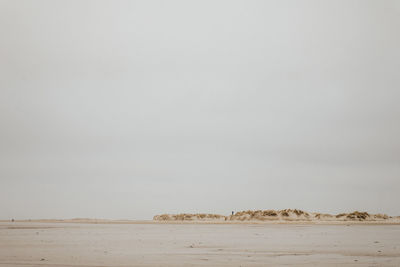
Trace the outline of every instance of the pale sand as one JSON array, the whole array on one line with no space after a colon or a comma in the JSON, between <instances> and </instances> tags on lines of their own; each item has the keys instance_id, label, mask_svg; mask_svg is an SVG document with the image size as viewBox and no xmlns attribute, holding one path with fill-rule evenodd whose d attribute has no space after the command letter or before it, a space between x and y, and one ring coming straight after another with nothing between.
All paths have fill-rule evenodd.
<instances>
[{"instance_id":1,"label":"pale sand","mask_svg":"<svg viewBox=\"0 0 400 267\"><path fill-rule=\"evenodd\" d=\"M275 266L280 265L313 266L400 266L400 225L361 225L357 224L345 225L289 224L232 224L184 223L180 224L145 222L114 224L73 223L3 222L0 225L0 266L86 266L253 266Z\"/></svg>"}]
</instances>

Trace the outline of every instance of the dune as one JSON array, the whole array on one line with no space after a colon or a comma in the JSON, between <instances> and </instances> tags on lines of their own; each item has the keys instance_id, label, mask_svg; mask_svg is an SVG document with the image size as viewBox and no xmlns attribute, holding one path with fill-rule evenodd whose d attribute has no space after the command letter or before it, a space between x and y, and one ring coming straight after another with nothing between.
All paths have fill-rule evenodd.
<instances>
[{"instance_id":1,"label":"dune","mask_svg":"<svg viewBox=\"0 0 400 267\"><path fill-rule=\"evenodd\" d=\"M242 223L287 223L336 224L360 223L381 224L400 224L400 216L389 216L385 214L370 214L367 212L356 211L348 213L342 213L335 215L325 213L309 212L297 209L285 209L281 210L252 210L240 211L228 216L217 214L199 213L163 214L154 216L152 220L132 220L122 219L118 220L106 219L82 218L64 219L50 219L16 220L11 220L11 222L32 223L53 223L98 224L146 224L169 223L233 223L237 224ZM10 220L0 220L0 222L10 222Z\"/></svg>"},{"instance_id":2,"label":"dune","mask_svg":"<svg viewBox=\"0 0 400 267\"><path fill-rule=\"evenodd\" d=\"M389 223L400 223L400 217L392 217L385 214L370 214L366 212L355 211L350 213L342 213L335 215L314 212L312 213L296 209L286 209L282 210L254 210L240 211L228 216L216 214L204 214L206 213L196 214L185 213L179 214L164 214L153 216L153 221L180 221L203 222L201 221L210 222L279 222L313 222L317 223L330 222L366 222Z\"/></svg>"},{"instance_id":3,"label":"dune","mask_svg":"<svg viewBox=\"0 0 400 267\"><path fill-rule=\"evenodd\" d=\"M181 214L166 214L158 215L154 216L153 220L158 221L224 221L226 220L226 216L215 214L207 214L203 213L199 214L188 214L185 213Z\"/></svg>"}]
</instances>

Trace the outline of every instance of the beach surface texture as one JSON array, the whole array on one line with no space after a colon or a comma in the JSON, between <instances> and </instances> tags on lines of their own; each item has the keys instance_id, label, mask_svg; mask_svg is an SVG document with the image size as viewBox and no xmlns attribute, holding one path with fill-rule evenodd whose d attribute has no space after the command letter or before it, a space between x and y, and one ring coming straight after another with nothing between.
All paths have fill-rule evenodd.
<instances>
[{"instance_id":1,"label":"beach surface texture","mask_svg":"<svg viewBox=\"0 0 400 267\"><path fill-rule=\"evenodd\" d=\"M0 266L20 267L35 266L84 267L105 266L117 267L126 266L279 266L283 265L306 266L400 266L400 225L397 217L356 214L350 213L342 216L320 215L323 220L318 220L318 215L286 210L289 216L282 211L271 213L265 211L239 212L232 216L198 215L167 215L155 216L154 220L144 221L79 219L65 220L5 221L0 222ZM264 216L278 218L270 220Z\"/></svg>"}]
</instances>

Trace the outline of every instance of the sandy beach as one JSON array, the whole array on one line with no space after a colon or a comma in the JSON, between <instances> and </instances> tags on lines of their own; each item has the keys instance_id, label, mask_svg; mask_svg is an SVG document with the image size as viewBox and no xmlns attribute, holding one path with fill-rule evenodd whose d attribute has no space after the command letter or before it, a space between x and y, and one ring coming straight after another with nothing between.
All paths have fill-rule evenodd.
<instances>
[{"instance_id":1,"label":"sandy beach","mask_svg":"<svg viewBox=\"0 0 400 267\"><path fill-rule=\"evenodd\" d=\"M112 224L76 223L0 222L0 266L83 266L237 266L271 266L284 265L307 266L400 266L400 225L376 225L344 224L340 225L280 224L250 224L246 223L228 224L186 223L160 223L142 221L135 223L116 223Z\"/></svg>"}]
</instances>

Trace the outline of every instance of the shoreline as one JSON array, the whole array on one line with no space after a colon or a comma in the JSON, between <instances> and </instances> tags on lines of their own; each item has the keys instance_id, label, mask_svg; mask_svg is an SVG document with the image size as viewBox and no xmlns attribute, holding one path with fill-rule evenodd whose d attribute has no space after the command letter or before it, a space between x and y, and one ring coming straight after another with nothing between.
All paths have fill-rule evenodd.
<instances>
[{"instance_id":1,"label":"shoreline","mask_svg":"<svg viewBox=\"0 0 400 267\"><path fill-rule=\"evenodd\" d=\"M3 224L7 223L13 225L11 224L24 223L57 223L61 224L65 223L70 224L104 224L102 225L111 224L150 224L161 225L165 224L184 225L208 224L221 225L345 225L400 225L400 221L350 221L312 221L296 220L288 221L290 220L282 221L187 221L189 220L181 221L167 221L145 220L123 220L87 219L83 220L67 219L38 219L36 220L16 220L12 221L8 220L0 220L0 223Z\"/></svg>"}]
</instances>

